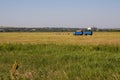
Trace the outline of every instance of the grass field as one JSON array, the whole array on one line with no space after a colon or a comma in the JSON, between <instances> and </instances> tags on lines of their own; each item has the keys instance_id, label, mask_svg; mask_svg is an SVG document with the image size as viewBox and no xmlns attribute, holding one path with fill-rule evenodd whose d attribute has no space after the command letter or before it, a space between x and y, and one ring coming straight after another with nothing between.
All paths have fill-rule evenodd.
<instances>
[{"instance_id":1,"label":"grass field","mask_svg":"<svg viewBox=\"0 0 120 80\"><path fill-rule=\"evenodd\" d=\"M0 33L0 80L11 80L11 72L12 66L16 60L17 62L18 60L18 68L14 76L15 77L19 80L119 80L120 78L120 33L118 32L97 32L92 35L94 36L73 36L72 33Z\"/></svg>"}]
</instances>

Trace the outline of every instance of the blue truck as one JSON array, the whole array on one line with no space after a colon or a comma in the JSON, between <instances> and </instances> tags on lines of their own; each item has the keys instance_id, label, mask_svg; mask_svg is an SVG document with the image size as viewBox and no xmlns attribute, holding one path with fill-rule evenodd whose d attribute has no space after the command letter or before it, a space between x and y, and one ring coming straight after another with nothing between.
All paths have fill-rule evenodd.
<instances>
[{"instance_id":1,"label":"blue truck","mask_svg":"<svg viewBox=\"0 0 120 80\"><path fill-rule=\"evenodd\" d=\"M72 34L74 35L92 35L94 33L92 31L88 30L86 31L77 31Z\"/></svg>"},{"instance_id":2,"label":"blue truck","mask_svg":"<svg viewBox=\"0 0 120 80\"><path fill-rule=\"evenodd\" d=\"M93 32L91 31L84 31L83 34L86 35L92 35Z\"/></svg>"}]
</instances>

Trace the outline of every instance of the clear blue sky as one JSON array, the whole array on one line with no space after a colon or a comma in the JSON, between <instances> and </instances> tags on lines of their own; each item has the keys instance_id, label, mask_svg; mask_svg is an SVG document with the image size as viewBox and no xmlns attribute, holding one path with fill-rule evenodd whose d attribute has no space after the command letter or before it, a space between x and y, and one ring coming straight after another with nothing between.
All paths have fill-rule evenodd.
<instances>
[{"instance_id":1,"label":"clear blue sky","mask_svg":"<svg viewBox=\"0 0 120 80\"><path fill-rule=\"evenodd\" d=\"M120 0L0 0L0 26L7 26L26 27L85 27L92 26L102 28L120 28Z\"/></svg>"}]
</instances>

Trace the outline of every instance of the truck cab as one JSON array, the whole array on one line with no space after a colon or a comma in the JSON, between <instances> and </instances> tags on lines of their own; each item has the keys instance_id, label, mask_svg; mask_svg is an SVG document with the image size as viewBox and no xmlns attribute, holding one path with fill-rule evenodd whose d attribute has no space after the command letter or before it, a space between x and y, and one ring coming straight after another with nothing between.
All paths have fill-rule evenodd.
<instances>
[{"instance_id":1,"label":"truck cab","mask_svg":"<svg viewBox=\"0 0 120 80\"><path fill-rule=\"evenodd\" d=\"M92 35L92 31L87 30L89 31L84 31L83 34L86 35Z\"/></svg>"}]
</instances>

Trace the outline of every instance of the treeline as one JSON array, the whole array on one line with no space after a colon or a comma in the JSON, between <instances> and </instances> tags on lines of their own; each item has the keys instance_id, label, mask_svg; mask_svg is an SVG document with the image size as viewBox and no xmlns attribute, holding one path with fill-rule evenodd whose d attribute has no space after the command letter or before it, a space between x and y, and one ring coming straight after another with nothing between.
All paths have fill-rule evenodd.
<instances>
[{"instance_id":1,"label":"treeline","mask_svg":"<svg viewBox=\"0 0 120 80\"><path fill-rule=\"evenodd\" d=\"M74 31L78 28L0 28L0 32L69 32Z\"/></svg>"},{"instance_id":2,"label":"treeline","mask_svg":"<svg viewBox=\"0 0 120 80\"><path fill-rule=\"evenodd\" d=\"M44 28L22 28L8 27L0 27L0 32L73 32L77 30L86 30L86 28L46 28L48 27ZM92 31L107 31L110 32L108 31L118 32L119 31L120 33L120 29L99 29L94 27L93 29L92 27Z\"/></svg>"}]
</instances>

